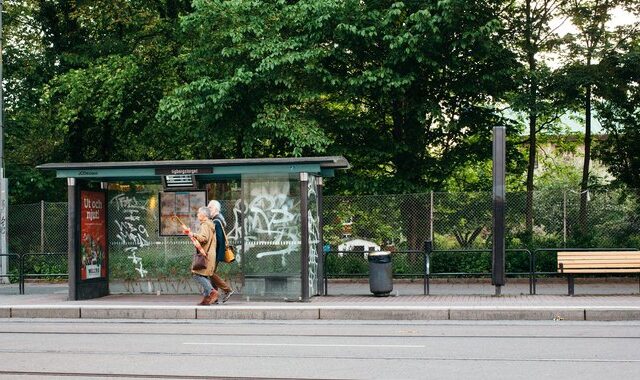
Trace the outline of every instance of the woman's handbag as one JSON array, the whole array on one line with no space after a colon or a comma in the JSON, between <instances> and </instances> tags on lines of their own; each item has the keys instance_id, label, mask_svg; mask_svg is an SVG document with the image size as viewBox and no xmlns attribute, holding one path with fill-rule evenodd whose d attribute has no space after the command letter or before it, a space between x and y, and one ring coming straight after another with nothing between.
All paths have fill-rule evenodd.
<instances>
[{"instance_id":1,"label":"woman's handbag","mask_svg":"<svg viewBox=\"0 0 640 380\"><path fill-rule=\"evenodd\" d=\"M225 251L224 262L227 263L231 263L235 261L235 254L233 246L231 246L227 245Z\"/></svg>"},{"instance_id":2,"label":"woman's handbag","mask_svg":"<svg viewBox=\"0 0 640 380\"><path fill-rule=\"evenodd\" d=\"M224 262L227 263L231 263L235 261L235 252L234 247L228 244L228 240L226 232L221 222L220 221L220 226L224 234L225 239L225 243L226 249L225 247Z\"/></svg>"},{"instance_id":3,"label":"woman's handbag","mask_svg":"<svg viewBox=\"0 0 640 380\"><path fill-rule=\"evenodd\" d=\"M193 257L192 264L192 270L201 270L206 269L207 265L207 260L206 256L203 255L196 252Z\"/></svg>"}]
</instances>

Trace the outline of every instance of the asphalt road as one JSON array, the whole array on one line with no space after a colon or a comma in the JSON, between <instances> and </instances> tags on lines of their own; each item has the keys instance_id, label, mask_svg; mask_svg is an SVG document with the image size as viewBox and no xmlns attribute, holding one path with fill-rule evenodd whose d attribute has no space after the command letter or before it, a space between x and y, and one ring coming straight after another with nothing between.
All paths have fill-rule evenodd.
<instances>
[{"instance_id":1,"label":"asphalt road","mask_svg":"<svg viewBox=\"0 0 640 380\"><path fill-rule=\"evenodd\" d=\"M0 378L4 379L151 378L155 379L254 378L407 379L526 379L549 378L568 379L578 376L582 379L635 378L640 377L640 322L579 322L559 321L537 322L413 322L275 321L198 321L170 322L166 321L28 320L0 319Z\"/></svg>"}]
</instances>

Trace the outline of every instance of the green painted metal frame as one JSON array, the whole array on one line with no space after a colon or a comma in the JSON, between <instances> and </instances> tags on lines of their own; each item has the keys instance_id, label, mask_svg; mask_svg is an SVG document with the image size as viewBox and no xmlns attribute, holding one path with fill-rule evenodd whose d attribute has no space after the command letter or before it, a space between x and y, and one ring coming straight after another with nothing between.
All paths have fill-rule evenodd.
<instances>
[{"instance_id":1,"label":"green painted metal frame","mask_svg":"<svg viewBox=\"0 0 640 380\"><path fill-rule=\"evenodd\" d=\"M249 166L235 166L213 167L213 173L202 174L200 175L196 174L197 178L207 179L230 178L239 178L244 174L296 174L302 172L320 174L324 173L330 176L333 172L333 169L326 170L322 170L319 164L306 164L302 165L271 165ZM124 178L135 179L159 179L163 176L155 173L155 169L151 168L128 168L124 169L102 168L94 169L70 170L61 169L56 171L57 178L81 178L102 180L109 179L120 179Z\"/></svg>"},{"instance_id":2,"label":"green painted metal frame","mask_svg":"<svg viewBox=\"0 0 640 380\"><path fill-rule=\"evenodd\" d=\"M131 181L142 180L159 181L163 174L158 174L157 169L200 169L209 173L194 174L200 180L240 179L242 175L253 174L259 175L282 174L288 174L293 177L300 173L307 173L324 177L334 177L336 169L348 169L350 165L343 157L329 157L289 158L261 159L209 160L157 161L116 162L60 163L43 164L36 168L43 170L55 170L57 178L74 178L101 181L120 181L127 180Z\"/></svg>"}]
</instances>

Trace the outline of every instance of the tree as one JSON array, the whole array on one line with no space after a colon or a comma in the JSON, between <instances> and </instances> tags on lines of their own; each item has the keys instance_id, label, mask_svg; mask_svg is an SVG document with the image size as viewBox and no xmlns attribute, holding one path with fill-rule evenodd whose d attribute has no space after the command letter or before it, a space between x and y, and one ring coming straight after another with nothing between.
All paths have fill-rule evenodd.
<instances>
[{"instance_id":1,"label":"tree","mask_svg":"<svg viewBox=\"0 0 640 380\"><path fill-rule=\"evenodd\" d=\"M598 72L597 64L616 43L614 39L615 35L607 24L610 20L614 9L628 2L627 0L570 0L566 11L577 30L577 34L568 34L567 43L570 53L568 58L570 62L567 66L566 70L569 82L573 88L569 93L569 97L578 96L582 98L582 108L584 112L585 133L584 138L584 160L580 190L581 194L580 213L581 230L585 234L587 227L587 205L591 156L592 132L592 113L593 87L597 84Z\"/></svg>"},{"instance_id":2,"label":"tree","mask_svg":"<svg viewBox=\"0 0 640 380\"><path fill-rule=\"evenodd\" d=\"M10 181L10 190L9 194L11 203L56 198L55 194L62 193L51 189L56 189L56 184L52 176L34 170L35 164L46 161L55 155L57 137L50 133L46 118L37 112L44 84L52 77L55 66L48 58L46 53L48 46L41 36L42 24L39 17L40 11L40 2L36 0L14 0L5 6L3 12L3 61L5 116L5 144L7 176Z\"/></svg>"},{"instance_id":3,"label":"tree","mask_svg":"<svg viewBox=\"0 0 640 380\"><path fill-rule=\"evenodd\" d=\"M527 235L531 236L533 229L533 207L534 173L537 157L537 134L552 126L559 120L562 110L554 99L552 86L554 73L541 55L550 53L557 47L559 40L555 30L550 24L561 17L561 10L567 0L523 0L514 3L504 15L514 32L514 50L523 66L522 70L516 71L515 75L519 78L519 85L518 89L509 100L512 110L526 114L528 130L528 161L526 179L526 203L525 214Z\"/></svg>"},{"instance_id":4,"label":"tree","mask_svg":"<svg viewBox=\"0 0 640 380\"><path fill-rule=\"evenodd\" d=\"M322 152L330 142L319 124L331 121L335 112L331 93L324 92L319 60L328 54L328 48L322 45L322 27L332 13L333 1L312 1L293 2L273 1L259 2L235 0L231 1L194 1L195 12L183 20L183 30L191 41L183 47L182 53L186 82L161 102L158 119L170 126L171 133L166 137L178 145L187 145L212 157L285 156L298 156L312 152Z\"/></svg>"},{"instance_id":5,"label":"tree","mask_svg":"<svg viewBox=\"0 0 640 380\"><path fill-rule=\"evenodd\" d=\"M48 173L39 173L33 166L49 161L128 160L164 157L177 158L180 152L169 150L156 135L162 126L155 118L159 101L177 82L176 54L180 36L177 32L178 17L190 11L190 2L185 0L136 1L120 0L112 1L96 0L81 2L62 0L16 0L10 10L5 26L9 43L5 52L7 92L7 169L12 185L12 202L60 198L64 191L52 191L53 179Z\"/></svg>"},{"instance_id":6,"label":"tree","mask_svg":"<svg viewBox=\"0 0 640 380\"><path fill-rule=\"evenodd\" d=\"M293 155L324 152L347 155L355 169L331 182L336 192L413 192L438 187L456 167L491 155L491 127L501 121L492 107L510 85L511 54L503 46L503 29L496 15L498 9L495 3L456 1L442 2L434 1L416 2L305 0L296 2L272 1L257 3L245 0L228 1L195 1L195 12L184 19L183 27L194 42L183 51L188 81L163 102L159 114L160 119L185 132L187 138L212 135L217 137L200 143L202 148L234 156L261 155Z\"/></svg>"},{"instance_id":7,"label":"tree","mask_svg":"<svg viewBox=\"0 0 640 380\"><path fill-rule=\"evenodd\" d=\"M617 182L633 189L640 189L640 153L637 148L640 144L640 131L638 127L640 123L640 37L637 32L632 34L619 45L617 51L610 52L598 65L598 71L602 76L596 88L599 99L595 105L601 125L607 136L605 140L596 145L596 157L608 166L609 170L615 177ZM638 24L632 27L637 31Z\"/></svg>"}]
</instances>

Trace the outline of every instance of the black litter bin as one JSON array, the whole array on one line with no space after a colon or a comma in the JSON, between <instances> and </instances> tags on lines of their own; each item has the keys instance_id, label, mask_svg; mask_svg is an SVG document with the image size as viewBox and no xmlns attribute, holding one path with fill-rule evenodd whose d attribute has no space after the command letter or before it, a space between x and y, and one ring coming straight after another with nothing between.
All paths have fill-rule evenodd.
<instances>
[{"instance_id":1,"label":"black litter bin","mask_svg":"<svg viewBox=\"0 0 640 380\"><path fill-rule=\"evenodd\" d=\"M393 289L392 276L391 252L382 251L380 252L371 252L367 255L369 266L369 279L370 291L376 296L388 296Z\"/></svg>"}]
</instances>

